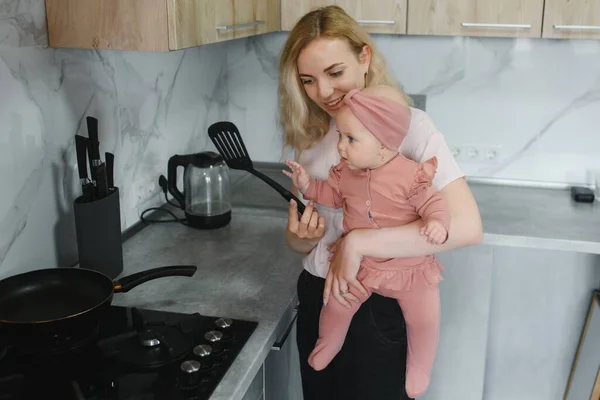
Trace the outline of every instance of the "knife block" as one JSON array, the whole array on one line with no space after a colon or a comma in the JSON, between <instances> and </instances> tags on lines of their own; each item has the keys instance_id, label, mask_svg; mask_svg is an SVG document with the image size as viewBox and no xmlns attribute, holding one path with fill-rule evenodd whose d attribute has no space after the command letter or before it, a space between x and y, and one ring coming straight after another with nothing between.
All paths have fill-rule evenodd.
<instances>
[{"instance_id":1,"label":"knife block","mask_svg":"<svg viewBox=\"0 0 600 400\"><path fill-rule=\"evenodd\" d=\"M74 200L74 213L79 260L79 267L99 271L114 280L123 270L123 257L121 233L119 190L115 188L109 195L101 199L85 203L83 195Z\"/></svg>"}]
</instances>

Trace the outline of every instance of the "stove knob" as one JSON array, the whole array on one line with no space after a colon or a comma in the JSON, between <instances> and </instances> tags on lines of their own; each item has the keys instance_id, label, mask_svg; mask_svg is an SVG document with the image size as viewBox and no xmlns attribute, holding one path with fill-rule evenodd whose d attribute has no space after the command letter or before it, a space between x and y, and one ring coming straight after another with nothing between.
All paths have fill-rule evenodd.
<instances>
[{"instance_id":1,"label":"stove knob","mask_svg":"<svg viewBox=\"0 0 600 400\"><path fill-rule=\"evenodd\" d=\"M193 387L199 385L201 381L201 375L200 373L201 363L195 360L187 360L181 363L180 368L181 372L179 382L182 387Z\"/></svg>"},{"instance_id":2,"label":"stove knob","mask_svg":"<svg viewBox=\"0 0 600 400\"><path fill-rule=\"evenodd\" d=\"M232 323L233 323L232 319L228 318L218 318L215 322L216 326L221 329L224 330L230 327L231 327Z\"/></svg>"},{"instance_id":3,"label":"stove knob","mask_svg":"<svg viewBox=\"0 0 600 400\"><path fill-rule=\"evenodd\" d=\"M145 329L138 334L140 342L141 345L145 347L153 347L157 346L161 343L156 334L156 333L149 329Z\"/></svg>"},{"instance_id":4,"label":"stove knob","mask_svg":"<svg viewBox=\"0 0 600 400\"><path fill-rule=\"evenodd\" d=\"M214 353L218 353L222 350L220 345L223 338L223 333L219 331L210 331L205 334L204 338L209 342L212 348L212 352Z\"/></svg>"},{"instance_id":5,"label":"stove knob","mask_svg":"<svg viewBox=\"0 0 600 400\"><path fill-rule=\"evenodd\" d=\"M202 369L209 369L212 365L212 359L211 355L212 351L212 347L210 345L202 344L194 347L193 350L193 354L199 359L201 363Z\"/></svg>"}]
</instances>

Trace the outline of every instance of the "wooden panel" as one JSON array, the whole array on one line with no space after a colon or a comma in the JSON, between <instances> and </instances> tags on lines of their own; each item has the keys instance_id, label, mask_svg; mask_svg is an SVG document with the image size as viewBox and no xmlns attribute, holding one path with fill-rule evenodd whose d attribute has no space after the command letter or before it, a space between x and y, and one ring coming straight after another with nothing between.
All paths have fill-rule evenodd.
<instances>
[{"instance_id":1,"label":"wooden panel","mask_svg":"<svg viewBox=\"0 0 600 400\"><path fill-rule=\"evenodd\" d=\"M332 5L336 4L336 0L281 0L281 29L284 31L290 31L301 17L313 9L322 6Z\"/></svg>"},{"instance_id":2,"label":"wooden panel","mask_svg":"<svg viewBox=\"0 0 600 400\"><path fill-rule=\"evenodd\" d=\"M388 34L406 34L407 5L407 0L379 0L375 2L367 0L337 0L336 3L363 26L367 32L371 33Z\"/></svg>"},{"instance_id":3,"label":"wooden panel","mask_svg":"<svg viewBox=\"0 0 600 400\"><path fill-rule=\"evenodd\" d=\"M512 37L541 37L541 31L544 0L462 0L458 1L444 0L409 0L408 11L408 33L416 35L445 35L468 36ZM464 26L464 24L492 24L492 26ZM530 27L515 27L509 25L530 25Z\"/></svg>"},{"instance_id":4,"label":"wooden panel","mask_svg":"<svg viewBox=\"0 0 600 400\"><path fill-rule=\"evenodd\" d=\"M228 26L227 30L217 30L217 41L246 37L280 30L279 0L217 0L216 11L216 26ZM265 21L260 25L245 27L243 25L256 23L260 21Z\"/></svg>"},{"instance_id":5,"label":"wooden panel","mask_svg":"<svg viewBox=\"0 0 600 400\"><path fill-rule=\"evenodd\" d=\"M165 0L46 0L46 6L50 46L55 47L134 50L161 51L168 51L167 20L167 11Z\"/></svg>"},{"instance_id":6,"label":"wooden panel","mask_svg":"<svg viewBox=\"0 0 600 400\"><path fill-rule=\"evenodd\" d=\"M171 50L181 49L217 41L217 33L215 27L214 19L216 14L215 9L215 0L168 0L169 34L169 45Z\"/></svg>"},{"instance_id":7,"label":"wooden panel","mask_svg":"<svg viewBox=\"0 0 600 400\"><path fill-rule=\"evenodd\" d=\"M544 19L543 37L548 38L589 39L600 39L600 0L546 0L545 4Z\"/></svg>"}]
</instances>

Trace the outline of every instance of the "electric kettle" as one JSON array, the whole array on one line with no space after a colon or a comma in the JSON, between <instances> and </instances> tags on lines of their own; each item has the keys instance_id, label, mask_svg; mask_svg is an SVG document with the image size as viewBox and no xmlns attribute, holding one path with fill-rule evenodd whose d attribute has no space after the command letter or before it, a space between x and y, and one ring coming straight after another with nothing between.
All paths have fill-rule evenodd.
<instances>
[{"instance_id":1,"label":"electric kettle","mask_svg":"<svg viewBox=\"0 0 600 400\"><path fill-rule=\"evenodd\" d=\"M213 229L225 226L231 221L231 196L229 170L222 157L214 152L209 151L186 155L173 155L168 162L168 190L185 212L188 226L201 229ZM184 167L183 184L183 194L177 187L178 178L177 173L178 167Z\"/></svg>"}]
</instances>

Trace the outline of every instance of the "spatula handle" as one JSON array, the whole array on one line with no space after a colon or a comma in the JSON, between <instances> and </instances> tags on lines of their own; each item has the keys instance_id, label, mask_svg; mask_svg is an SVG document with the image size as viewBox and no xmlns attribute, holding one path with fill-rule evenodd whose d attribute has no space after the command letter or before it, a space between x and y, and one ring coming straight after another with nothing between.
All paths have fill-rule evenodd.
<instances>
[{"instance_id":1,"label":"spatula handle","mask_svg":"<svg viewBox=\"0 0 600 400\"><path fill-rule=\"evenodd\" d=\"M296 201L299 215L301 216L304 212L305 208L304 204L293 194L288 190L278 183L269 177L258 171L253 169L248 172L250 172L265 182L277 191L281 196L285 198L288 202L293 199Z\"/></svg>"}]
</instances>

